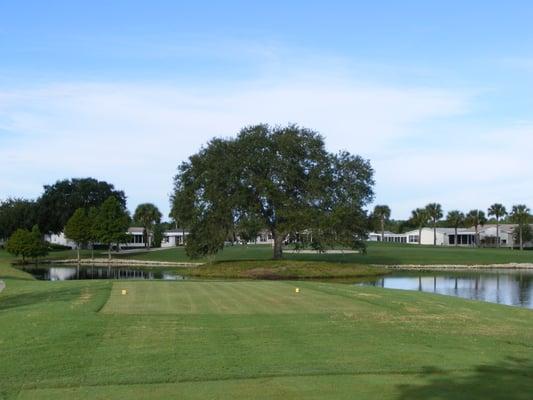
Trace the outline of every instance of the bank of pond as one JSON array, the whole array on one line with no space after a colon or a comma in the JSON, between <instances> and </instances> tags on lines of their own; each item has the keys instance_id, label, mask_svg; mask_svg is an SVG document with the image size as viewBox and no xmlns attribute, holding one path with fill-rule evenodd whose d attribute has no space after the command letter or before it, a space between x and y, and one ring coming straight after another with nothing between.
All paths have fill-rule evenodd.
<instances>
[{"instance_id":1,"label":"bank of pond","mask_svg":"<svg viewBox=\"0 0 533 400\"><path fill-rule=\"evenodd\" d=\"M342 280L343 283L365 286L369 286L434 293L444 295L533 309L533 270L480 270L458 271L403 271L399 270L383 275L367 276ZM134 267L70 266L59 265L30 266L18 266L38 280L57 281L86 279L91 280L105 279L120 280L170 280L201 279L201 277L189 277L179 269L161 269ZM327 280L322 278L318 280Z\"/></svg>"}]
</instances>

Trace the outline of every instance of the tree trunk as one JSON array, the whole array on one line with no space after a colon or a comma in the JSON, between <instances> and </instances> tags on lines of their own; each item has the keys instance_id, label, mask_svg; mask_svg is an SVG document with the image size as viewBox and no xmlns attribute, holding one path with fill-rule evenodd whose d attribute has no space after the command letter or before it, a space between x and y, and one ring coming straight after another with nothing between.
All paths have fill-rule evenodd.
<instances>
[{"instance_id":1,"label":"tree trunk","mask_svg":"<svg viewBox=\"0 0 533 400\"><path fill-rule=\"evenodd\" d=\"M385 219L381 218L381 237L383 243L384 241L384 220Z\"/></svg>"},{"instance_id":2,"label":"tree trunk","mask_svg":"<svg viewBox=\"0 0 533 400\"><path fill-rule=\"evenodd\" d=\"M111 246L112 248L111 242L108 246L108 260L111 260Z\"/></svg>"},{"instance_id":3,"label":"tree trunk","mask_svg":"<svg viewBox=\"0 0 533 400\"><path fill-rule=\"evenodd\" d=\"M80 247L78 244L77 249L77 260L79 264L80 262Z\"/></svg>"},{"instance_id":4,"label":"tree trunk","mask_svg":"<svg viewBox=\"0 0 533 400\"><path fill-rule=\"evenodd\" d=\"M455 239L454 243L457 248L458 245L458 228L459 227L455 226Z\"/></svg>"},{"instance_id":5,"label":"tree trunk","mask_svg":"<svg viewBox=\"0 0 533 400\"><path fill-rule=\"evenodd\" d=\"M433 225L434 233L434 246L436 246L437 242L436 226L436 222L434 221Z\"/></svg>"},{"instance_id":6,"label":"tree trunk","mask_svg":"<svg viewBox=\"0 0 533 400\"><path fill-rule=\"evenodd\" d=\"M273 232L274 244L274 251L273 258L276 259L281 259L283 256L282 246L283 244L283 236L276 232Z\"/></svg>"},{"instance_id":7,"label":"tree trunk","mask_svg":"<svg viewBox=\"0 0 533 400\"><path fill-rule=\"evenodd\" d=\"M421 239L422 231L422 227L419 227L419 231L418 244L421 245Z\"/></svg>"},{"instance_id":8,"label":"tree trunk","mask_svg":"<svg viewBox=\"0 0 533 400\"><path fill-rule=\"evenodd\" d=\"M523 251L523 229L521 225L520 228L520 250Z\"/></svg>"},{"instance_id":9,"label":"tree trunk","mask_svg":"<svg viewBox=\"0 0 533 400\"><path fill-rule=\"evenodd\" d=\"M497 229L497 239L496 237L497 244L497 248L500 248L500 244L499 227L499 219L498 217L496 221Z\"/></svg>"},{"instance_id":10,"label":"tree trunk","mask_svg":"<svg viewBox=\"0 0 533 400\"><path fill-rule=\"evenodd\" d=\"M476 223L475 228L475 243L476 247L479 247L478 225Z\"/></svg>"}]
</instances>

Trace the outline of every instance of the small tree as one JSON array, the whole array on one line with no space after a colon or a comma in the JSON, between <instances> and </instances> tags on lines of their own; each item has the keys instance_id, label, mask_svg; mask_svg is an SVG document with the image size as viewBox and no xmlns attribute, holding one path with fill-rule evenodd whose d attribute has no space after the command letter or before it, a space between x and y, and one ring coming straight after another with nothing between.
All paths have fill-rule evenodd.
<instances>
[{"instance_id":1,"label":"small tree","mask_svg":"<svg viewBox=\"0 0 533 400\"><path fill-rule=\"evenodd\" d=\"M26 262L26 258L36 258L44 256L49 252L45 242L42 239L41 234L37 225L35 225L31 232L25 229L19 229L14 232L9 239L6 245L6 250L11 254L18 256L22 256L23 262L24 264Z\"/></svg>"},{"instance_id":2,"label":"small tree","mask_svg":"<svg viewBox=\"0 0 533 400\"><path fill-rule=\"evenodd\" d=\"M30 234L31 235L29 255L33 258L45 257L48 253L48 247L45 241L43 240L42 235L37 225L34 225Z\"/></svg>"},{"instance_id":3,"label":"small tree","mask_svg":"<svg viewBox=\"0 0 533 400\"><path fill-rule=\"evenodd\" d=\"M373 215L379 222L380 229L381 233L381 241L384 242L384 238L385 224L389 219L391 214L391 209L386 205L376 205L374 208Z\"/></svg>"},{"instance_id":4,"label":"small tree","mask_svg":"<svg viewBox=\"0 0 533 400\"><path fill-rule=\"evenodd\" d=\"M150 248L150 239L149 241L150 234L153 230L154 225L159 224L161 220L162 215L158 208L153 204L149 203L145 203L137 206L134 215L133 219L138 222L142 224L144 231L143 233L145 238L145 247Z\"/></svg>"},{"instance_id":5,"label":"small tree","mask_svg":"<svg viewBox=\"0 0 533 400\"><path fill-rule=\"evenodd\" d=\"M493 216L496 218L496 222L497 234L496 232L497 240L497 247L500 247L500 238L499 231L500 219L506 215L507 215L507 210L502 204L496 203L492 205L491 205L488 210L488 214L489 216Z\"/></svg>"},{"instance_id":6,"label":"small tree","mask_svg":"<svg viewBox=\"0 0 533 400\"><path fill-rule=\"evenodd\" d=\"M450 211L447 215L447 221L450 225L454 227L455 231L455 246L458 246L458 228L464 224L465 220L465 215L461 212L457 210L452 210L454 211Z\"/></svg>"},{"instance_id":7,"label":"small tree","mask_svg":"<svg viewBox=\"0 0 533 400\"><path fill-rule=\"evenodd\" d=\"M434 231L434 245L436 245L437 240L436 227L437 223L443 216L442 206L440 204L436 203L431 203L426 206L426 211L429 217L432 222L432 226Z\"/></svg>"},{"instance_id":8,"label":"small tree","mask_svg":"<svg viewBox=\"0 0 533 400\"><path fill-rule=\"evenodd\" d=\"M518 233L515 232L515 240L518 239L520 250L524 250L524 242L526 241L524 235L525 232L529 227L530 209L525 205L516 205L512 207L511 215L510 213L512 222L518 225Z\"/></svg>"},{"instance_id":9,"label":"small tree","mask_svg":"<svg viewBox=\"0 0 533 400\"><path fill-rule=\"evenodd\" d=\"M78 208L67 222L65 226L64 232L66 237L72 240L76 243L77 247L77 257L78 263L80 260L80 248L85 245L91 240L92 236L92 225L87 212L84 208Z\"/></svg>"},{"instance_id":10,"label":"small tree","mask_svg":"<svg viewBox=\"0 0 533 400\"><path fill-rule=\"evenodd\" d=\"M16 256L22 256L23 263L26 263L26 258L29 254L28 249L28 244L31 240L31 234L28 230L24 229L17 229L9 238L7 242L5 247L7 252Z\"/></svg>"},{"instance_id":11,"label":"small tree","mask_svg":"<svg viewBox=\"0 0 533 400\"><path fill-rule=\"evenodd\" d=\"M96 228L96 224L98 215L98 210L96 207L92 207L88 210L87 217L87 222L90 229L89 230L88 242L91 246L91 259L94 259L94 249L95 245L98 241L98 232Z\"/></svg>"},{"instance_id":12,"label":"small tree","mask_svg":"<svg viewBox=\"0 0 533 400\"><path fill-rule=\"evenodd\" d=\"M422 231L423 227L427 224L429 220L429 216L426 209L422 208L418 208L412 211L411 219L410 219L413 224L419 229L418 241L419 246L421 243L421 239Z\"/></svg>"},{"instance_id":13,"label":"small tree","mask_svg":"<svg viewBox=\"0 0 533 400\"><path fill-rule=\"evenodd\" d=\"M484 225L487 221L486 217L484 212L479 210L471 210L466 216L466 222L471 225L474 226L475 230L475 236L476 246L479 246L480 242L479 237L479 227Z\"/></svg>"},{"instance_id":14,"label":"small tree","mask_svg":"<svg viewBox=\"0 0 533 400\"><path fill-rule=\"evenodd\" d=\"M124 242L127 238L126 232L129 226L130 219L128 213L117 199L113 195L105 201L99 209L94 222L94 234L98 241L108 246L108 259L111 259L111 250L112 244L116 243L117 245Z\"/></svg>"}]
</instances>

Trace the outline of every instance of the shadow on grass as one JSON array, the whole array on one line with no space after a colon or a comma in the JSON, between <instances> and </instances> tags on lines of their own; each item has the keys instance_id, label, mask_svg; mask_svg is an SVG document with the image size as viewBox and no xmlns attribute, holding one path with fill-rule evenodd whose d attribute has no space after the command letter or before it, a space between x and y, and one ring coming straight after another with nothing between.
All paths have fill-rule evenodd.
<instances>
[{"instance_id":1,"label":"shadow on grass","mask_svg":"<svg viewBox=\"0 0 533 400\"><path fill-rule=\"evenodd\" d=\"M498 364L478 366L472 373L466 376L459 376L453 373L449 373L429 367L423 377L429 381L425 384L419 385L403 385L399 387L401 395L397 399L404 400L424 399L435 400L484 399L529 400L533 398L533 360L520 358L510 358Z\"/></svg>"},{"instance_id":2,"label":"shadow on grass","mask_svg":"<svg viewBox=\"0 0 533 400\"><path fill-rule=\"evenodd\" d=\"M26 292L10 295L5 295L0 298L0 311L19 307L30 306L36 304L41 304L45 302L69 302L80 296L81 290L80 286L75 288L56 289L48 291Z\"/></svg>"}]
</instances>

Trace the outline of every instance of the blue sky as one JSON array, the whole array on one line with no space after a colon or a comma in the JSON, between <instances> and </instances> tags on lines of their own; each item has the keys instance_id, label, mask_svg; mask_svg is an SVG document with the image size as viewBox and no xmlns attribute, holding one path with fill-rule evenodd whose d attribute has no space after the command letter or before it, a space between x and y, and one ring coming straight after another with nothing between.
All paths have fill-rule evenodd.
<instances>
[{"instance_id":1,"label":"blue sky","mask_svg":"<svg viewBox=\"0 0 533 400\"><path fill-rule=\"evenodd\" d=\"M407 218L411 209L436 200L447 209L485 207L497 201L507 204L522 203L533 205L533 163L530 150L533 139L533 5L526 1L405 1L345 2L291 1L250 2L102 1L78 2L57 1L0 2L0 199L10 196L37 197L43 186L60 178L90 176L109 181L127 192L130 210L140 202L151 201L168 213L168 199L177 165L213 136L232 136L244 125L262 122L285 124L292 121L322 132L331 151L344 149L371 159L376 172L376 202L390 204L395 218Z\"/></svg>"}]
</instances>

